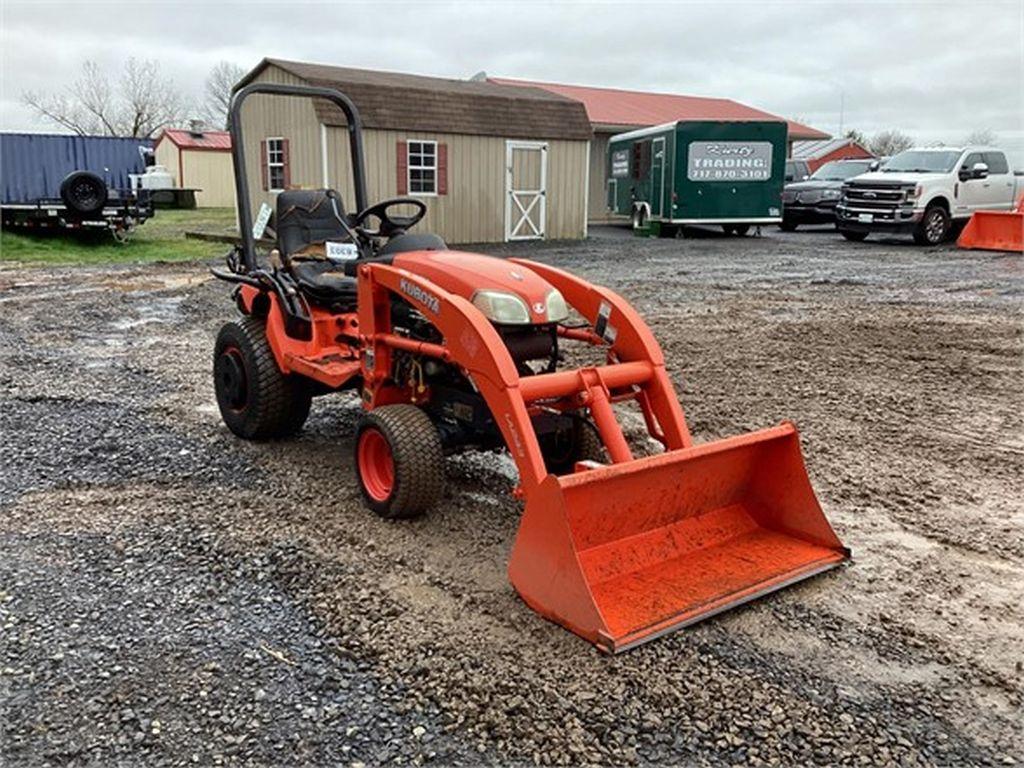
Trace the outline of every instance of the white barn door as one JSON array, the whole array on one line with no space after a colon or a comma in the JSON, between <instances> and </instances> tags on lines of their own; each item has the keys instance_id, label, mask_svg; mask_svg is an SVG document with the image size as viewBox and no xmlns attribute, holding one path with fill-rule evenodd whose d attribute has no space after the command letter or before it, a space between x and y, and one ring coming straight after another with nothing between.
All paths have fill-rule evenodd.
<instances>
[{"instance_id":1,"label":"white barn door","mask_svg":"<svg viewBox=\"0 0 1024 768\"><path fill-rule=\"evenodd\" d=\"M546 215L546 186L548 146L546 142L517 141L507 140L506 175L505 227L505 240L545 239Z\"/></svg>"}]
</instances>

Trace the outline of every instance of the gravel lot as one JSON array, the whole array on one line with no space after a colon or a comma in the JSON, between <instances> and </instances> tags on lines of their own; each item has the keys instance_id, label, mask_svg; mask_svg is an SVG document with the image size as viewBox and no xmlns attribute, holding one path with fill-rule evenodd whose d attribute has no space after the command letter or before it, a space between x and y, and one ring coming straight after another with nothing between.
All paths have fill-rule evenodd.
<instances>
[{"instance_id":1,"label":"gravel lot","mask_svg":"<svg viewBox=\"0 0 1024 768\"><path fill-rule=\"evenodd\" d=\"M361 507L349 462L357 402L345 396L318 400L304 434L289 443L247 444L234 439L219 422L210 382L212 337L233 311L225 290L200 264L107 268L0 268L0 552L0 765L251 765L763 763L1010 765L1023 761L1024 595L1024 260L1018 256L919 248L898 241L849 244L828 230L739 239L639 240L617 230L597 230L586 244L488 249L527 254L611 286L635 302L661 340L697 440L713 439L793 419L802 430L808 467L827 515L856 558L852 565L616 657L606 657L524 607L503 572L519 517L511 462L475 454L452 460L445 508L417 522L385 523Z\"/></svg>"}]
</instances>

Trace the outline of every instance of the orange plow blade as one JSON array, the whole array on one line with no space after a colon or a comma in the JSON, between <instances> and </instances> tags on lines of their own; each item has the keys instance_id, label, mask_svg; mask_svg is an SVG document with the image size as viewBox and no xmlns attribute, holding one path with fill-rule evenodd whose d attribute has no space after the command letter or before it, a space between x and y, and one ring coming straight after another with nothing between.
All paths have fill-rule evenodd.
<instances>
[{"instance_id":1,"label":"orange plow blade","mask_svg":"<svg viewBox=\"0 0 1024 768\"><path fill-rule=\"evenodd\" d=\"M610 653L618 652L838 565L850 557L821 511L805 469L795 427L787 423L775 428L560 477L549 475L528 500L509 564L510 580L530 607Z\"/></svg>"},{"instance_id":2,"label":"orange plow blade","mask_svg":"<svg viewBox=\"0 0 1024 768\"><path fill-rule=\"evenodd\" d=\"M1013 211L976 211L973 215L957 240L957 245L962 248L1018 252L1024 252L1024 197L1021 197Z\"/></svg>"}]
</instances>

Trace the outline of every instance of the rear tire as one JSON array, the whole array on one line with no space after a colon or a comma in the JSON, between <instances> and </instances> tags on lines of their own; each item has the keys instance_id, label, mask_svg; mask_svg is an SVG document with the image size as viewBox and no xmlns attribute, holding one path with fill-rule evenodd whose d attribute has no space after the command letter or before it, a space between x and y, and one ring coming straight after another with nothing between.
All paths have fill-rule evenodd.
<instances>
[{"instance_id":1,"label":"rear tire","mask_svg":"<svg viewBox=\"0 0 1024 768\"><path fill-rule=\"evenodd\" d=\"M311 403L310 387L296 375L284 375L278 367L265 333L263 322L255 317L247 317L238 322L229 322L223 326L216 340L214 356L214 382L218 404L223 421L234 434L249 440L283 438L298 432L307 418Z\"/></svg>"},{"instance_id":2,"label":"rear tire","mask_svg":"<svg viewBox=\"0 0 1024 768\"><path fill-rule=\"evenodd\" d=\"M913 233L913 240L920 245L939 245L947 239L951 230L951 218L947 211L940 205L931 205L926 210L920 222Z\"/></svg>"},{"instance_id":3,"label":"rear tire","mask_svg":"<svg viewBox=\"0 0 1024 768\"><path fill-rule=\"evenodd\" d=\"M867 238L868 234L867 232L839 228L839 231L842 236L849 241L856 242L862 242Z\"/></svg>"},{"instance_id":4,"label":"rear tire","mask_svg":"<svg viewBox=\"0 0 1024 768\"><path fill-rule=\"evenodd\" d=\"M417 406L406 404L380 406L362 417L357 429L354 456L357 479L364 500L371 509L384 519L406 519L420 516L441 499L444 489L444 456L439 433L428 415Z\"/></svg>"}]
</instances>

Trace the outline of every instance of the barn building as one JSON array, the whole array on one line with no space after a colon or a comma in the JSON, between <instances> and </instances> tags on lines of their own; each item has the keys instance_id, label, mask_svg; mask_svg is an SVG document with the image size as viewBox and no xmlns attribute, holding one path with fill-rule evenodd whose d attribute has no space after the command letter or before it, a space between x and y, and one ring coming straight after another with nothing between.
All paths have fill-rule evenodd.
<instances>
[{"instance_id":1,"label":"barn building","mask_svg":"<svg viewBox=\"0 0 1024 768\"><path fill-rule=\"evenodd\" d=\"M866 159L875 157L872 153L860 143L848 138L805 141L797 141L793 143L791 154L793 159L806 161L812 173L829 161L847 159Z\"/></svg>"},{"instance_id":2,"label":"barn building","mask_svg":"<svg viewBox=\"0 0 1024 768\"><path fill-rule=\"evenodd\" d=\"M194 125L192 129L164 129L154 148L156 163L165 167L173 178L176 187L196 189L196 207L235 207L235 198L230 135L225 131L206 130Z\"/></svg>"},{"instance_id":3,"label":"barn building","mask_svg":"<svg viewBox=\"0 0 1024 768\"><path fill-rule=\"evenodd\" d=\"M364 125L367 188L370 202L407 194L424 200L428 212L417 230L435 232L451 243L496 242L523 239L565 239L586 237L590 123L582 104L541 89L346 68L265 58L236 87L256 82L333 87L347 94L359 108ZM343 112L326 101L256 94L243 105L242 122L253 209L265 202L272 205L278 192L287 188L335 187L350 206L353 200L348 139Z\"/></svg>"},{"instance_id":4,"label":"barn building","mask_svg":"<svg viewBox=\"0 0 1024 768\"><path fill-rule=\"evenodd\" d=\"M589 178L589 215L592 222L608 219L607 200L607 172L606 153L610 137L620 133L682 120L783 120L785 119L729 99L668 94L490 77L489 83L539 88L580 102L584 105L594 133L594 138L591 144ZM818 130L788 119L789 141L829 139L829 135Z\"/></svg>"}]
</instances>

